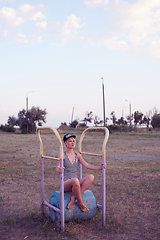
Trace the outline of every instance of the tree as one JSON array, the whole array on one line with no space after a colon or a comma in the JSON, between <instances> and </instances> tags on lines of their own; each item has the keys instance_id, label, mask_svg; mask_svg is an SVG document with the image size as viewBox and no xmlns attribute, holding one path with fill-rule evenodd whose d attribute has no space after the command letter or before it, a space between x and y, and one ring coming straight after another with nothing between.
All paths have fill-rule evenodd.
<instances>
[{"instance_id":1,"label":"tree","mask_svg":"<svg viewBox=\"0 0 160 240\"><path fill-rule=\"evenodd\" d=\"M38 107L32 107L28 112L24 109L20 111L19 111L17 119L13 117L9 117L8 122L9 125L12 126L13 122L16 123L15 125L19 126L21 130L21 133L35 133L36 129L36 123L38 126L42 126L42 124L46 122L46 116L47 114L46 109L42 110Z\"/></svg>"},{"instance_id":2,"label":"tree","mask_svg":"<svg viewBox=\"0 0 160 240\"><path fill-rule=\"evenodd\" d=\"M13 117L9 116L8 119L8 121L7 122L9 126L13 127L17 125L17 121L16 117L12 116Z\"/></svg>"},{"instance_id":3,"label":"tree","mask_svg":"<svg viewBox=\"0 0 160 240\"><path fill-rule=\"evenodd\" d=\"M46 109L42 110L38 107L32 107L28 112L28 117L30 121L30 123L34 123L36 124L37 122L38 126L42 126L42 124L46 122L46 116L47 114Z\"/></svg>"},{"instance_id":4,"label":"tree","mask_svg":"<svg viewBox=\"0 0 160 240\"><path fill-rule=\"evenodd\" d=\"M61 126L67 126L67 123L65 122L61 122Z\"/></svg>"},{"instance_id":5,"label":"tree","mask_svg":"<svg viewBox=\"0 0 160 240\"><path fill-rule=\"evenodd\" d=\"M71 122L70 127L76 128L78 124L78 121L77 120L73 120L75 121Z\"/></svg>"},{"instance_id":6,"label":"tree","mask_svg":"<svg viewBox=\"0 0 160 240\"><path fill-rule=\"evenodd\" d=\"M140 111L135 111L134 114L134 120L135 126L142 121L143 113L139 112Z\"/></svg>"},{"instance_id":7,"label":"tree","mask_svg":"<svg viewBox=\"0 0 160 240\"><path fill-rule=\"evenodd\" d=\"M146 115L144 115L144 116L140 123L138 124L145 124L147 128L149 128L150 120L150 118Z\"/></svg>"},{"instance_id":8,"label":"tree","mask_svg":"<svg viewBox=\"0 0 160 240\"><path fill-rule=\"evenodd\" d=\"M160 128L160 114L156 113L155 113L152 118L151 123L151 124L153 128Z\"/></svg>"},{"instance_id":9,"label":"tree","mask_svg":"<svg viewBox=\"0 0 160 240\"><path fill-rule=\"evenodd\" d=\"M99 125L103 123L103 120L99 120L101 119L97 117L99 116L96 115L93 120L94 122L94 123L95 126Z\"/></svg>"},{"instance_id":10,"label":"tree","mask_svg":"<svg viewBox=\"0 0 160 240\"><path fill-rule=\"evenodd\" d=\"M129 124L130 126L133 119L133 114L130 115L132 116L129 115L126 117Z\"/></svg>"},{"instance_id":11,"label":"tree","mask_svg":"<svg viewBox=\"0 0 160 240\"><path fill-rule=\"evenodd\" d=\"M82 120L86 125L87 127L87 122L91 123L93 119L93 113L91 110L90 112L86 112L85 115L86 115L84 119Z\"/></svg>"},{"instance_id":12,"label":"tree","mask_svg":"<svg viewBox=\"0 0 160 240\"><path fill-rule=\"evenodd\" d=\"M120 125L127 125L127 121L123 119L125 118L121 117L122 118L118 119L117 124Z\"/></svg>"},{"instance_id":13,"label":"tree","mask_svg":"<svg viewBox=\"0 0 160 240\"><path fill-rule=\"evenodd\" d=\"M113 125L116 124L116 120L115 113L113 110L110 115L112 116L111 119L113 123Z\"/></svg>"}]
</instances>

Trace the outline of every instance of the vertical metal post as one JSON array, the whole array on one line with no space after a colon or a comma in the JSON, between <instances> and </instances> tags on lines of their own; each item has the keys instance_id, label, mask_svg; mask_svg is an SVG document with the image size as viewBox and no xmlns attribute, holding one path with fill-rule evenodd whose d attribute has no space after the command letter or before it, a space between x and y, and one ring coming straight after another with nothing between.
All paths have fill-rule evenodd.
<instances>
[{"instance_id":1,"label":"vertical metal post","mask_svg":"<svg viewBox=\"0 0 160 240\"><path fill-rule=\"evenodd\" d=\"M130 110L130 128L131 126L131 102L129 106Z\"/></svg>"},{"instance_id":2,"label":"vertical metal post","mask_svg":"<svg viewBox=\"0 0 160 240\"><path fill-rule=\"evenodd\" d=\"M73 118L75 106L79 105L77 104L73 106L71 119L71 124L73 122Z\"/></svg>"},{"instance_id":3,"label":"vertical metal post","mask_svg":"<svg viewBox=\"0 0 160 240\"><path fill-rule=\"evenodd\" d=\"M31 91L27 93L26 100L26 106L27 120L27 135L28 133L28 108L29 104L28 101L29 103L28 98L28 94L36 91Z\"/></svg>"},{"instance_id":4,"label":"vertical metal post","mask_svg":"<svg viewBox=\"0 0 160 240\"><path fill-rule=\"evenodd\" d=\"M44 171L43 160L42 156L40 156L41 168L41 205L42 213L44 216Z\"/></svg>"},{"instance_id":5,"label":"vertical metal post","mask_svg":"<svg viewBox=\"0 0 160 240\"><path fill-rule=\"evenodd\" d=\"M43 127L45 128L40 127L38 128L37 129L37 133L40 143L40 152L41 170L41 195L42 211L43 215L44 213L44 205L50 206L50 204L45 201L44 200L44 172L43 161L43 157L46 158L47 158L47 156L43 156L43 145L42 140L40 136L40 130L50 129L51 130L54 132L58 139L61 147L60 148L60 167L63 168L63 145L59 134L56 129L49 127ZM60 174L60 188L61 206L61 210L59 211L61 215L61 230L64 231L65 231L64 220L64 179L63 174L64 173ZM55 158L56 160L58 159L56 158Z\"/></svg>"},{"instance_id":6,"label":"vertical metal post","mask_svg":"<svg viewBox=\"0 0 160 240\"><path fill-rule=\"evenodd\" d=\"M82 164L79 164L79 180L83 179L82 178Z\"/></svg>"},{"instance_id":7,"label":"vertical metal post","mask_svg":"<svg viewBox=\"0 0 160 240\"><path fill-rule=\"evenodd\" d=\"M106 122L105 117L105 99L104 86L103 77L102 79L102 86L103 100L103 116L104 126L105 128L105 120Z\"/></svg>"},{"instance_id":8,"label":"vertical metal post","mask_svg":"<svg viewBox=\"0 0 160 240\"><path fill-rule=\"evenodd\" d=\"M61 202L61 230L64 231L65 231L64 218L64 177L63 175L65 174L61 173L60 176L60 188ZM63 159L60 159L60 167L63 168Z\"/></svg>"},{"instance_id":9,"label":"vertical metal post","mask_svg":"<svg viewBox=\"0 0 160 240\"><path fill-rule=\"evenodd\" d=\"M28 133L28 96L27 94L26 101L26 109L27 121L27 135Z\"/></svg>"},{"instance_id":10,"label":"vertical metal post","mask_svg":"<svg viewBox=\"0 0 160 240\"><path fill-rule=\"evenodd\" d=\"M74 110L74 106L72 110L71 122L72 124L73 118Z\"/></svg>"},{"instance_id":11,"label":"vertical metal post","mask_svg":"<svg viewBox=\"0 0 160 240\"><path fill-rule=\"evenodd\" d=\"M131 126L131 104L126 98L125 101L129 102L129 116L130 128Z\"/></svg>"},{"instance_id":12,"label":"vertical metal post","mask_svg":"<svg viewBox=\"0 0 160 240\"><path fill-rule=\"evenodd\" d=\"M28 112L28 95L26 98L26 112Z\"/></svg>"},{"instance_id":13,"label":"vertical metal post","mask_svg":"<svg viewBox=\"0 0 160 240\"><path fill-rule=\"evenodd\" d=\"M106 218L106 182L105 184L106 180L105 182L106 178L106 173L105 175L106 170L104 166L105 166L105 157L103 157L102 160L102 165L103 163L102 168L102 225L105 226Z\"/></svg>"}]
</instances>

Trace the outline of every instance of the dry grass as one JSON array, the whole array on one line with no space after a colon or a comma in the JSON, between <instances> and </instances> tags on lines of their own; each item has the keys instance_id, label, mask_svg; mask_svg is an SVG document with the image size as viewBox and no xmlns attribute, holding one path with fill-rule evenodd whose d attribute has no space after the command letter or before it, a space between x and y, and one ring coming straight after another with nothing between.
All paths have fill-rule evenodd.
<instances>
[{"instance_id":1,"label":"dry grass","mask_svg":"<svg viewBox=\"0 0 160 240\"><path fill-rule=\"evenodd\" d=\"M66 232L61 232L59 223L53 223L50 218L48 208L45 209L46 214L43 219L41 215L40 204L41 200L40 177L39 143L36 135L6 134L0 133L1 150L0 151L0 183L1 187L0 196L0 207L1 211L0 230L1 239L40 239L83 239L117 239L143 239L147 240L152 239L160 240L160 166L159 162L160 158L160 147L159 142L160 136L160 132L144 132L140 133L131 133L111 134L108 141L107 148L107 177L106 175L107 198L107 224L103 228L101 224L102 218L101 211L98 211L94 219L87 221L83 221L69 222L65 224ZM56 163L46 160L45 169L45 197L47 201L52 191L59 189L59 176L55 170ZM101 152L103 134L92 132L84 140L83 151L94 152ZM45 155L58 156L59 152L59 148L55 136L47 133L43 135ZM94 192L99 203L101 203L101 175L98 171L94 171L95 181L91 188ZM84 157L89 163L99 164L101 160L94 157ZM77 142L78 142L81 132L76 130ZM91 172L84 169L83 174ZM64 132L60 132L62 137Z\"/></svg>"}]
</instances>

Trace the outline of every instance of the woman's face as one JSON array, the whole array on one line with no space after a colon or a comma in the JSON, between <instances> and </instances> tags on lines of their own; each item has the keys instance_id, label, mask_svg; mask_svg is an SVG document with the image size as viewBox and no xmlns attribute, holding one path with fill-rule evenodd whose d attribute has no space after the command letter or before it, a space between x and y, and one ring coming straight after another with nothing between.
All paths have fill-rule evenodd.
<instances>
[{"instance_id":1,"label":"woman's face","mask_svg":"<svg viewBox=\"0 0 160 240\"><path fill-rule=\"evenodd\" d=\"M68 148L73 149L75 146L75 139L72 137L69 138L69 139L65 141L65 146Z\"/></svg>"}]
</instances>

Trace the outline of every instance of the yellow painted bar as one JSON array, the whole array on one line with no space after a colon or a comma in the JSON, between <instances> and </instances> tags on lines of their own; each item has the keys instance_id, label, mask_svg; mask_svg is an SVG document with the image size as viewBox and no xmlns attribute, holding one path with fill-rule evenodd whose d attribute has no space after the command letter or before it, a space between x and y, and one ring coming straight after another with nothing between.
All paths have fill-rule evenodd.
<instances>
[{"instance_id":1,"label":"yellow painted bar","mask_svg":"<svg viewBox=\"0 0 160 240\"><path fill-rule=\"evenodd\" d=\"M90 153L86 152L82 152L80 153L86 155L97 156L102 157L102 154Z\"/></svg>"},{"instance_id":2,"label":"yellow painted bar","mask_svg":"<svg viewBox=\"0 0 160 240\"><path fill-rule=\"evenodd\" d=\"M42 156L42 158L46 159L55 160L59 160L59 158L46 156Z\"/></svg>"}]
</instances>

